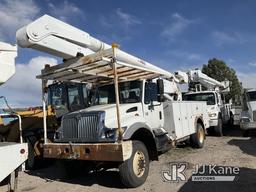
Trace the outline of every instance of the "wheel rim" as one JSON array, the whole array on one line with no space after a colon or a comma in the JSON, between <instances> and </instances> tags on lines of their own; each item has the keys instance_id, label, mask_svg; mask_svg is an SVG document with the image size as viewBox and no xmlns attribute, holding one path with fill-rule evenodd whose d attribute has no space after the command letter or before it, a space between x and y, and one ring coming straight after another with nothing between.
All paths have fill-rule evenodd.
<instances>
[{"instance_id":1,"label":"wheel rim","mask_svg":"<svg viewBox=\"0 0 256 192\"><path fill-rule=\"evenodd\" d=\"M144 174L145 170L145 163L146 165L145 157L144 153L140 151L136 151L135 155L134 153L133 164L133 170L134 172L137 177L141 177Z\"/></svg>"},{"instance_id":2,"label":"wheel rim","mask_svg":"<svg viewBox=\"0 0 256 192\"><path fill-rule=\"evenodd\" d=\"M203 143L204 139L204 130L201 128L198 129L198 134L199 142L202 143Z\"/></svg>"}]
</instances>

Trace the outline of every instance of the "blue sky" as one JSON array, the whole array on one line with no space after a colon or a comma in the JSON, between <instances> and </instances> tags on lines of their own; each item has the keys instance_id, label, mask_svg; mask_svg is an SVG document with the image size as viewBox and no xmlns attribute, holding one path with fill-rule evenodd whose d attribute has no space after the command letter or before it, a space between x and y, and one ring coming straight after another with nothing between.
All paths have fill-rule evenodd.
<instances>
[{"instance_id":1,"label":"blue sky","mask_svg":"<svg viewBox=\"0 0 256 192\"><path fill-rule=\"evenodd\" d=\"M137 0L122 1L110 0L106 1L92 0L56 1L44 0L39 1L33 0L25 0L21 1L13 0L0 0L0 17L5 19L0 19L0 39L9 42L15 42L15 31L22 26L30 22L44 14L49 14L73 25L108 43L116 42L120 44L122 49L130 53L140 57L161 67L171 71L192 69L197 67L200 68L211 58L216 58L224 60L228 65L236 70L239 77L246 87L251 87L255 85L256 81L256 29L255 20L256 14L255 10L256 6L256 1L250 0L217 0L213 1L197 0L190 1L188 0L167 1L169 0L155 1ZM32 105L40 103L39 80L34 84L35 90L31 81L35 81L33 75L37 73L44 62L57 63L56 58L50 59L52 56L33 50L20 48L17 60L17 74L0 89L1 94L5 93L14 105ZM27 99L26 103L23 98L30 98L24 93L29 93L33 99ZM25 84L27 91L21 88ZM29 81L28 86L24 81ZM23 78L27 80L22 81Z\"/></svg>"}]
</instances>

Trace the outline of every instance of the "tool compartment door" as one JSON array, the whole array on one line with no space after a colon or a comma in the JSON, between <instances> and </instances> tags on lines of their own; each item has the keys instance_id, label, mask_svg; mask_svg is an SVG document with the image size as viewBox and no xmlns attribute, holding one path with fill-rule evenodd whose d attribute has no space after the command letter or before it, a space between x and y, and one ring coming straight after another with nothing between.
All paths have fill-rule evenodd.
<instances>
[{"instance_id":1,"label":"tool compartment door","mask_svg":"<svg viewBox=\"0 0 256 192\"><path fill-rule=\"evenodd\" d=\"M175 139L180 139L195 133L196 119L196 118L200 117L204 118L205 114L207 114L206 110L206 104L205 102L183 101L166 101L164 105L164 121L165 119L164 126L165 130Z\"/></svg>"}]
</instances>

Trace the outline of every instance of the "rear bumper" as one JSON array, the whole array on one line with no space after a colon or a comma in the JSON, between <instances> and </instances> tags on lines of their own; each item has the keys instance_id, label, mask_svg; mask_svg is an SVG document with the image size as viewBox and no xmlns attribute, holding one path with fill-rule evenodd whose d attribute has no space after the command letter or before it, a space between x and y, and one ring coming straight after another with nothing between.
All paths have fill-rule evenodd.
<instances>
[{"instance_id":1,"label":"rear bumper","mask_svg":"<svg viewBox=\"0 0 256 192\"><path fill-rule=\"evenodd\" d=\"M126 160L129 159L132 153L132 141L123 141L119 143L95 143L91 144L75 143L68 144L70 143L54 143L44 144L44 158L65 159L85 160L102 161L114 161L121 162Z\"/></svg>"},{"instance_id":2,"label":"rear bumper","mask_svg":"<svg viewBox=\"0 0 256 192\"><path fill-rule=\"evenodd\" d=\"M256 122L242 122L240 123L240 127L243 131L244 130L256 129Z\"/></svg>"}]
</instances>

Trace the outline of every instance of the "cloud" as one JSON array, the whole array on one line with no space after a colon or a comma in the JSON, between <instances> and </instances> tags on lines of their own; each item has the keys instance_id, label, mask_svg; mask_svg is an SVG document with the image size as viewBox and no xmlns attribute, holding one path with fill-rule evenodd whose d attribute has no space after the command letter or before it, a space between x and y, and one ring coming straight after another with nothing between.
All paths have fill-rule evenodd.
<instances>
[{"instance_id":1,"label":"cloud","mask_svg":"<svg viewBox=\"0 0 256 192\"><path fill-rule=\"evenodd\" d=\"M104 27L108 27L109 28L115 26L116 26L123 29L124 28L126 29L124 30L129 30L130 28L131 27L142 23L137 17L131 14L124 12L121 8L117 8L114 12L107 17L102 15L100 15L99 20L100 24Z\"/></svg>"},{"instance_id":2,"label":"cloud","mask_svg":"<svg viewBox=\"0 0 256 192\"><path fill-rule=\"evenodd\" d=\"M206 57L202 55L197 53L189 52L181 50L170 50L172 51L168 51L167 50L166 55L170 55L179 59L185 60L193 62L201 63L207 61L207 58Z\"/></svg>"},{"instance_id":3,"label":"cloud","mask_svg":"<svg viewBox=\"0 0 256 192\"><path fill-rule=\"evenodd\" d=\"M198 20L196 20L188 19L184 17L178 13L174 13L171 17L171 22L165 26L161 34L164 37L171 41L174 41L178 35L179 35L185 31L189 26L198 22Z\"/></svg>"},{"instance_id":4,"label":"cloud","mask_svg":"<svg viewBox=\"0 0 256 192\"><path fill-rule=\"evenodd\" d=\"M250 62L247 64L250 66L256 67L256 62L254 61Z\"/></svg>"},{"instance_id":5,"label":"cloud","mask_svg":"<svg viewBox=\"0 0 256 192\"><path fill-rule=\"evenodd\" d=\"M124 25L128 27L132 25L141 24L141 21L139 19L132 15L127 13L123 12L121 8L117 8L116 13L116 14L123 23Z\"/></svg>"},{"instance_id":6,"label":"cloud","mask_svg":"<svg viewBox=\"0 0 256 192\"><path fill-rule=\"evenodd\" d=\"M85 16L81 10L80 8L73 4L65 0L63 3L58 3L58 5L56 5L50 2L48 4L49 10L51 15L55 16L56 17L65 22L69 19L67 18L76 17L78 16L84 18Z\"/></svg>"},{"instance_id":7,"label":"cloud","mask_svg":"<svg viewBox=\"0 0 256 192\"><path fill-rule=\"evenodd\" d=\"M216 30L211 33L211 36L216 45L221 46L225 44L230 44L237 43L242 44L252 40L255 40L255 37L253 35L249 34L245 34L238 32L229 32L231 33Z\"/></svg>"},{"instance_id":8,"label":"cloud","mask_svg":"<svg viewBox=\"0 0 256 192\"><path fill-rule=\"evenodd\" d=\"M237 75L239 79L239 81L241 81L244 88L255 88L256 82L256 73L252 72L251 73L237 72Z\"/></svg>"},{"instance_id":9,"label":"cloud","mask_svg":"<svg viewBox=\"0 0 256 192\"><path fill-rule=\"evenodd\" d=\"M15 42L15 36L16 30L25 25L29 23L39 14L40 10L40 8L35 4L33 0L26 0L22 1L18 0L3 0L1 1L0 2L0 16L1 20L0 23L0 40L5 41L10 41Z\"/></svg>"},{"instance_id":10,"label":"cloud","mask_svg":"<svg viewBox=\"0 0 256 192\"><path fill-rule=\"evenodd\" d=\"M53 58L38 56L39 57L32 58L29 62L28 64L16 64L16 72L14 76L2 86L0 88L0 95L6 96L10 105L14 107L25 107L41 105L41 81L38 79L36 79L36 75L40 74L41 69L43 68L45 64L49 64L54 65L57 63L57 60Z\"/></svg>"}]
</instances>

